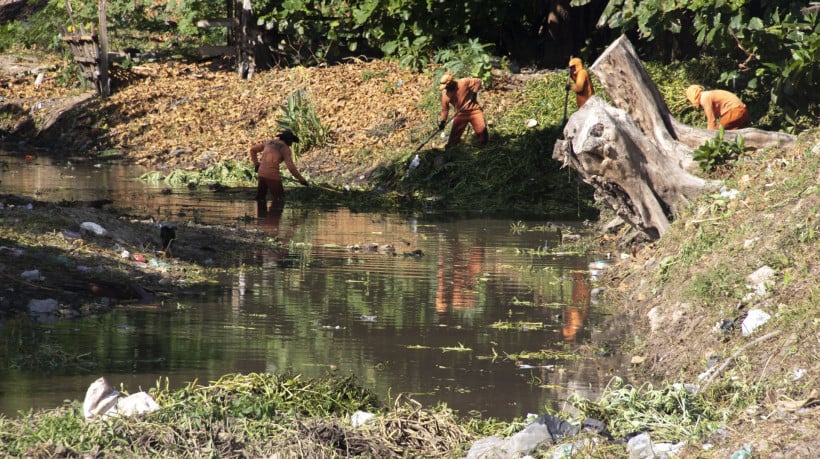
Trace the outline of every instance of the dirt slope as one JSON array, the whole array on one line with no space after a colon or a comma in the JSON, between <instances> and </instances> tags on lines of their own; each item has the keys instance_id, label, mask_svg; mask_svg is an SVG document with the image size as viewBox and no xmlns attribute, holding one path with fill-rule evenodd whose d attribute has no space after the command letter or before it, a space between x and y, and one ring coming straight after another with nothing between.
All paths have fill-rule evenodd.
<instances>
[{"instance_id":1,"label":"dirt slope","mask_svg":"<svg viewBox=\"0 0 820 459\"><path fill-rule=\"evenodd\" d=\"M268 139L279 131L277 121L286 114L281 108L293 94L299 91L329 132L329 145L297 152L301 166L311 176L329 180L340 176L350 180L363 180L368 172L386 160L412 150L435 129L438 106L433 76L403 70L392 62L356 60L334 66L300 67L260 72L251 80L240 80L230 67L220 62L200 63L173 61L147 63L112 70L113 94L106 101L96 98L77 104L81 90L67 91L59 86L60 67L31 66L0 75L0 105L6 104L4 111L16 114L16 122L0 124L0 138L36 137L41 145L61 144L68 150L119 150L139 164L159 168L199 168L229 159L247 159L247 151L252 144ZM493 113L503 112L514 100L506 95L514 77L507 75L498 77L492 89L482 92L482 101L490 108L486 117L492 126ZM55 114L63 116L52 128L45 120L55 118ZM34 83L39 73L46 74L40 86ZM439 139L433 139L429 147L444 143Z\"/></svg>"}]
</instances>

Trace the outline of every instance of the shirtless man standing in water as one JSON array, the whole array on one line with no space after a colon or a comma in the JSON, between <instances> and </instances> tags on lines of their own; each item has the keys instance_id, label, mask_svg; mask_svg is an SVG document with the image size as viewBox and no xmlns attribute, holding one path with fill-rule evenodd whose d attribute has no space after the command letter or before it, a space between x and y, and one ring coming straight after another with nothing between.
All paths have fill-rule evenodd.
<instances>
[{"instance_id":1,"label":"shirtless man standing in water","mask_svg":"<svg viewBox=\"0 0 820 459\"><path fill-rule=\"evenodd\" d=\"M284 205L284 192L280 172L280 165L283 161L291 174L304 186L308 186L307 180L300 174L293 161L290 146L294 143L299 141L297 136L288 129L277 135L277 138L261 144L254 145L250 150L250 157L258 174L258 184L255 198L260 209L264 209L266 205L266 198L269 191L272 196L271 208Z\"/></svg>"}]
</instances>

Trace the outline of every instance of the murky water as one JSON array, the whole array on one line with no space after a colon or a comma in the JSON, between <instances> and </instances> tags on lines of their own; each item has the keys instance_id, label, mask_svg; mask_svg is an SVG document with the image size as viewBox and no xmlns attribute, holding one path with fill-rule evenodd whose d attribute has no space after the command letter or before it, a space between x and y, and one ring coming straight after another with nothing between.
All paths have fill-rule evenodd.
<instances>
[{"instance_id":1,"label":"murky water","mask_svg":"<svg viewBox=\"0 0 820 459\"><path fill-rule=\"evenodd\" d=\"M20 364L0 370L0 414L59 406L64 399L82 400L89 384L101 375L130 392L154 386L158 378L168 378L171 387L180 387L194 380L204 383L231 372L278 372L290 370L310 377L330 371L354 376L386 401L406 392L426 405L442 402L462 413L473 411L505 419L559 407L570 392L593 397L609 380L611 370L622 365L617 356L584 361L575 358L580 347L619 342L619 331L603 329L603 318L590 296L589 264L597 256L555 252L560 237L546 222L496 218L357 213L342 208L331 212L288 207L280 214L248 221L291 242L286 249L246 254L247 270L198 295L180 298L176 305L160 309L121 308L103 316L41 324L15 320L4 323L0 332L0 360ZM75 166L0 156L11 166L0 174L0 191L54 201L113 199L116 207L170 221L237 222L255 213L255 203L242 194L223 195L206 191L161 193L162 184L148 185L132 179L141 172L131 166ZM41 352L74 358L51 369L19 369L26 350L19 347L36 343Z\"/></svg>"}]
</instances>

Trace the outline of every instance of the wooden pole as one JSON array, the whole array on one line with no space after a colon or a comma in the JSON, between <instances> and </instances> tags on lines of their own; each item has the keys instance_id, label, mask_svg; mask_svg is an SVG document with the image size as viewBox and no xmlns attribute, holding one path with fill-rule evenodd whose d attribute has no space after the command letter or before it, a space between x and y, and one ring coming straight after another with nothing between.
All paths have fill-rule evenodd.
<instances>
[{"instance_id":1,"label":"wooden pole","mask_svg":"<svg viewBox=\"0 0 820 459\"><path fill-rule=\"evenodd\" d=\"M108 74L108 49L107 26L106 14L107 0L99 0L99 53L98 57L99 61L98 68L98 92L103 99L107 98L110 94L110 82Z\"/></svg>"}]
</instances>

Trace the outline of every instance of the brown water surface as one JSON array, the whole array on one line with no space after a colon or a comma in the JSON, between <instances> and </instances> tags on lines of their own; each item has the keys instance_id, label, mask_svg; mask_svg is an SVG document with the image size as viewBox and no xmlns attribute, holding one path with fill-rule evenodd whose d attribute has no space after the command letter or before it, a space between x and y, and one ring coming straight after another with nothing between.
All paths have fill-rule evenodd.
<instances>
[{"instance_id":1,"label":"brown water surface","mask_svg":"<svg viewBox=\"0 0 820 459\"><path fill-rule=\"evenodd\" d=\"M620 342L622 331L605 329L601 306L591 302L589 263L600 257L562 252L554 224L580 228L580 222L550 222L479 216L356 213L344 208L330 211L286 207L283 212L256 219L256 207L249 195L180 190L165 195L162 184L146 184L133 179L143 172L132 166L52 163L44 159L27 162L0 154L8 166L0 174L0 191L51 201L113 199L114 207L161 220L257 225L288 242L283 249L243 254L247 268L236 275L227 275L212 289L179 299L177 306L162 310L118 309L102 316L45 324L16 319L0 324L0 414L13 415L19 410L52 408L68 400L82 400L88 385L101 375L130 392L151 387L162 377L175 389L195 380L203 384L231 372L296 372L310 377L330 371L354 376L386 401L406 392L424 404L444 403L462 413L474 411L504 419L560 408L570 392L595 397L623 361L607 352L597 359L577 359L580 348ZM21 344L81 357L77 363L33 370L20 369Z\"/></svg>"}]
</instances>

